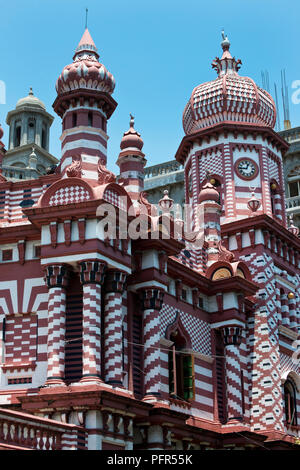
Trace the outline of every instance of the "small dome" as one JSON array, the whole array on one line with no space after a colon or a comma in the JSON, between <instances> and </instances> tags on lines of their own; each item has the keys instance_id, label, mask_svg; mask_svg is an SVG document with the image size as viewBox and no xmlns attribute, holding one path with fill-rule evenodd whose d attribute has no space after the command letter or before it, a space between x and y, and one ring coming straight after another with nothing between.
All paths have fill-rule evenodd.
<instances>
[{"instance_id":1,"label":"small dome","mask_svg":"<svg viewBox=\"0 0 300 470\"><path fill-rule=\"evenodd\" d=\"M73 59L73 63L64 67L56 83L56 90L59 95L79 88L97 90L111 94L114 90L115 86L115 80L112 74L97 60L100 58L95 45L87 28L86 29L75 51Z\"/></svg>"},{"instance_id":2,"label":"small dome","mask_svg":"<svg viewBox=\"0 0 300 470\"><path fill-rule=\"evenodd\" d=\"M134 128L134 117L130 114L131 119L130 120L130 127L128 131L124 133L120 145L121 150L124 150L128 148L134 148L140 150L142 150L144 143L140 136L140 135Z\"/></svg>"},{"instance_id":3,"label":"small dome","mask_svg":"<svg viewBox=\"0 0 300 470\"><path fill-rule=\"evenodd\" d=\"M32 106L41 108L44 110L46 110L45 104L39 99L38 98L34 96L32 89L31 87L29 93L26 97L19 99L16 105L16 109L17 108L25 106Z\"/></svg>"},{"instance_id":4,"label":"small dome","mask_svg":"<svg viewBox=\"0 0 300 470\"><path fill-rule=\"evenodd\" d=\"M213 201L218 203L219 201L219 197L220 197L218 192L211 183L210 184L209 182L205 184L199 194L198 201L200 203L204 201Z\"/></svg>"},{"instance_id":5,"label":"small dome","mask_svg":"<svg viewBox=\"0 0 300 470\"><path fill-rule=\"evenodd\" d=\"M218 72L218 78L212 81L201 84L195 87L183 113L183 127L186 134L192 134L200 129L212 126L222 122L229 122L259 125L270 127L274 127L276 120L276 109L275 104L271 96L264 90L257 86L251 78L239 76L238 71L242 62L232 57L229 51L230 43L227 36L223 34L223 40L221 44L223 51L221 59L217 58L213 61L212 66Z\"/></svg>"}]
</instances>

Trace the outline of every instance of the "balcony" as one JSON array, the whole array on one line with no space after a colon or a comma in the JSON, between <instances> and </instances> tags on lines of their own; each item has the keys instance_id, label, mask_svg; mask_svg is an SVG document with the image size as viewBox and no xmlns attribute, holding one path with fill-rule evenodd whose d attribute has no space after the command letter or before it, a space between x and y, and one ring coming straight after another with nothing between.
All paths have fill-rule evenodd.
<instances>
[{"instance_id":1,"label":"balcony","mask_svg":"<svg viewBox=\"0 0 300 470\"><path fill-rule=\"evenodd\" d=\"M148 167L144 169L145 180L144 181L145 190L149 190L176 183L183 182L184 178L184 173L183 166L175 160L173 160L168 162Z\"/></svg>"},{"instance_id":2,"label":"balcony","mask_svg":"<svg viewBox=\"0 0 300 470\"><path fill-rule=\"evenodd\" d=\"M286 209L288 214L291 213L292 213L295 215L300 214L300 195L293 197L291 197L286 199Z\"/></svg>"},{"instance_id":3,"label":"balcony","mask_svg":"<svg viewBox=\"0 0 300 470\"><path fill-rule=\"evenodd\" d=\"M21 412L0 408L0 450L72 450L85 449L85 430L79 426L72 424L68 424L53 420L36 416Z\"/></svg>"}]
</instances>

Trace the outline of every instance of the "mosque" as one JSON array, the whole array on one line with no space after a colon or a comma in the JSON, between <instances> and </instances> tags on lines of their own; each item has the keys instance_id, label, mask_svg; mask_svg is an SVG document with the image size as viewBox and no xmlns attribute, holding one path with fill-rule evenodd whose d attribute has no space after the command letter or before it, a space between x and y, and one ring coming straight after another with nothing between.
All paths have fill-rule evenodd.
<instances>
[{"instance_id":1,"label":"mosque","mask_svg":"<svg viewBox=\"0 0 300 470\"><path fill-rule=\"evenodd\" d=\"M118 105L112 96L116 80L102 63L91 35L86 29L75 51L72 62L64 67L57 80L53 110L62 119L61 158L49 154L50 128L54 118L31 90L6 117L9 128L8 149L1 143L4 131L0 129L0 434L0 449L79 450L125 450L300 449L300 378L299 351L300 307L299 230L286 215L283 169L283 158L290 146L275 130L276 110L273 98L250 78L240 75L241 61L231 56L229 38L223 34L221 58L214 59L215 79L195 87L183 112L184 136L174 157L183 170L185 210L164 190L156 205L150 202L144 188L146 158L140 133L136 130L134 116L130 117L129 128L120 140L117 175L107 169L109 120Z\"/></svg>"}]
</instances>

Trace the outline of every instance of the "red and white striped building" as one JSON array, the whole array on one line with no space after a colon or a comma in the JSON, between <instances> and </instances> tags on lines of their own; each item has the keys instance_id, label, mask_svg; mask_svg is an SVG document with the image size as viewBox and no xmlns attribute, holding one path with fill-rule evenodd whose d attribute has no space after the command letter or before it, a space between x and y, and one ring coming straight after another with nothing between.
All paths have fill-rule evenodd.
<instances>
[{"instance_id":1,"label":"red and white striped building","mask_svg":"<svg viewBox=\"0 0 300 470\"><path fill-rule=\"evenodd\" d=\"M283 187L282 156L289 146L273 129L277 117L273 98L250 79L239 75L240 62L231 57L229 39L223 36L221 57L212 63L218 74L216 80L195 87L183 113L184 136L176 154L177 161L184 166L186 199L192 214L189 227L203 238L200 247L176 234L182 224L174 212L174 203L165 191L157 209L149 203L143 189L145 159L142 140L131 115L129 130L122 136L117 163L121 172L116 176L107 169L108 120L118 105L112 97L115 85L114 77L99 61L99 53L87 29L75 52L72 63L64 68L56 83L57 97L52 107L62 120L62 153L59 165L52 172L37 179L11 182L0 176L0 449L127 449L295 449L300 441L300 374L298 333L300 329L299 268L300 243L296 227L287 225ZM110 206L116 211L115 224L106 223ZM138 227L138 223L145 224L146 230L132 237L130 230ZM0 141L1 157L5 150Z\"/></svg>"}]
</instances>

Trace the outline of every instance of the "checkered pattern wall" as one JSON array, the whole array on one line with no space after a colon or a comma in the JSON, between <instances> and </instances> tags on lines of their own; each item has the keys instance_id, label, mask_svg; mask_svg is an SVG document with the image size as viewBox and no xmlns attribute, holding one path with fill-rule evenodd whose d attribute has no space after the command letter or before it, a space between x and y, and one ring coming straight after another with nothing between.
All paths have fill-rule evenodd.
<instances>
[{"instance_id":1,"label":"checkered pattern wall","mask_svg":"<svg viewBox=\"0 0 300 470\"><path fill-rule=\"evenodd\" d=\"M78 186L71 186L63 187L59 189L50 197L49 204L50 206L54 206L67 204L71 203L82 202L90 199L90 195L88 190L82 186L76 185Z\"/></svg>"},{"instance_id":2,"label":"checkered pattern wall","mask_svg":"<svg viewBox=\"0 0 300 470\"><path fill-rule=\"evenodd\" d=\"M103 199L114 206L119 208L120 209L125 210L129 209L126 207L126 196L124 200L124 196L120 196L116 191L113 191L109 189L108 189L104 192Z\"/></svg>"},{"instance_id":3,"label":"checkered pattern wall","mask_svg":"<svg viewBox=\"0 0 300 470\"><path fill-rule=\"evenodd\" d=\"M185 329L189 333L192 345L192 349L203 354L210 355L211 353L211 329L209 324L199 319L195 316L184 312L180 310L170 306L164 303L160 312L160 332L162 337L165 337L166 330L168 326L174 322L178 312L180 315L180 317Z\"/></svg>"},{"instance_id":4,"label":"checkered pattern wall","mask_svg":"<svg viewBox=\"0 0 300 470\"><path fill-rule=\"evenodd\" d=\"M251 395L251 425L253 430L258 431L273 429L283 432L283 410L281 397L282 393L280 364L278 343L279 345L278 330L278 316L276 300L276 288L274 266L272 258L266 253L262 252L260 254L256 253L252 253L241 257L247 263L252 275L252 280L261 285L260 296L255 313L248 321L248 336L249 358L249 378L252 384Z\"/></svg>"}]
</instances>

